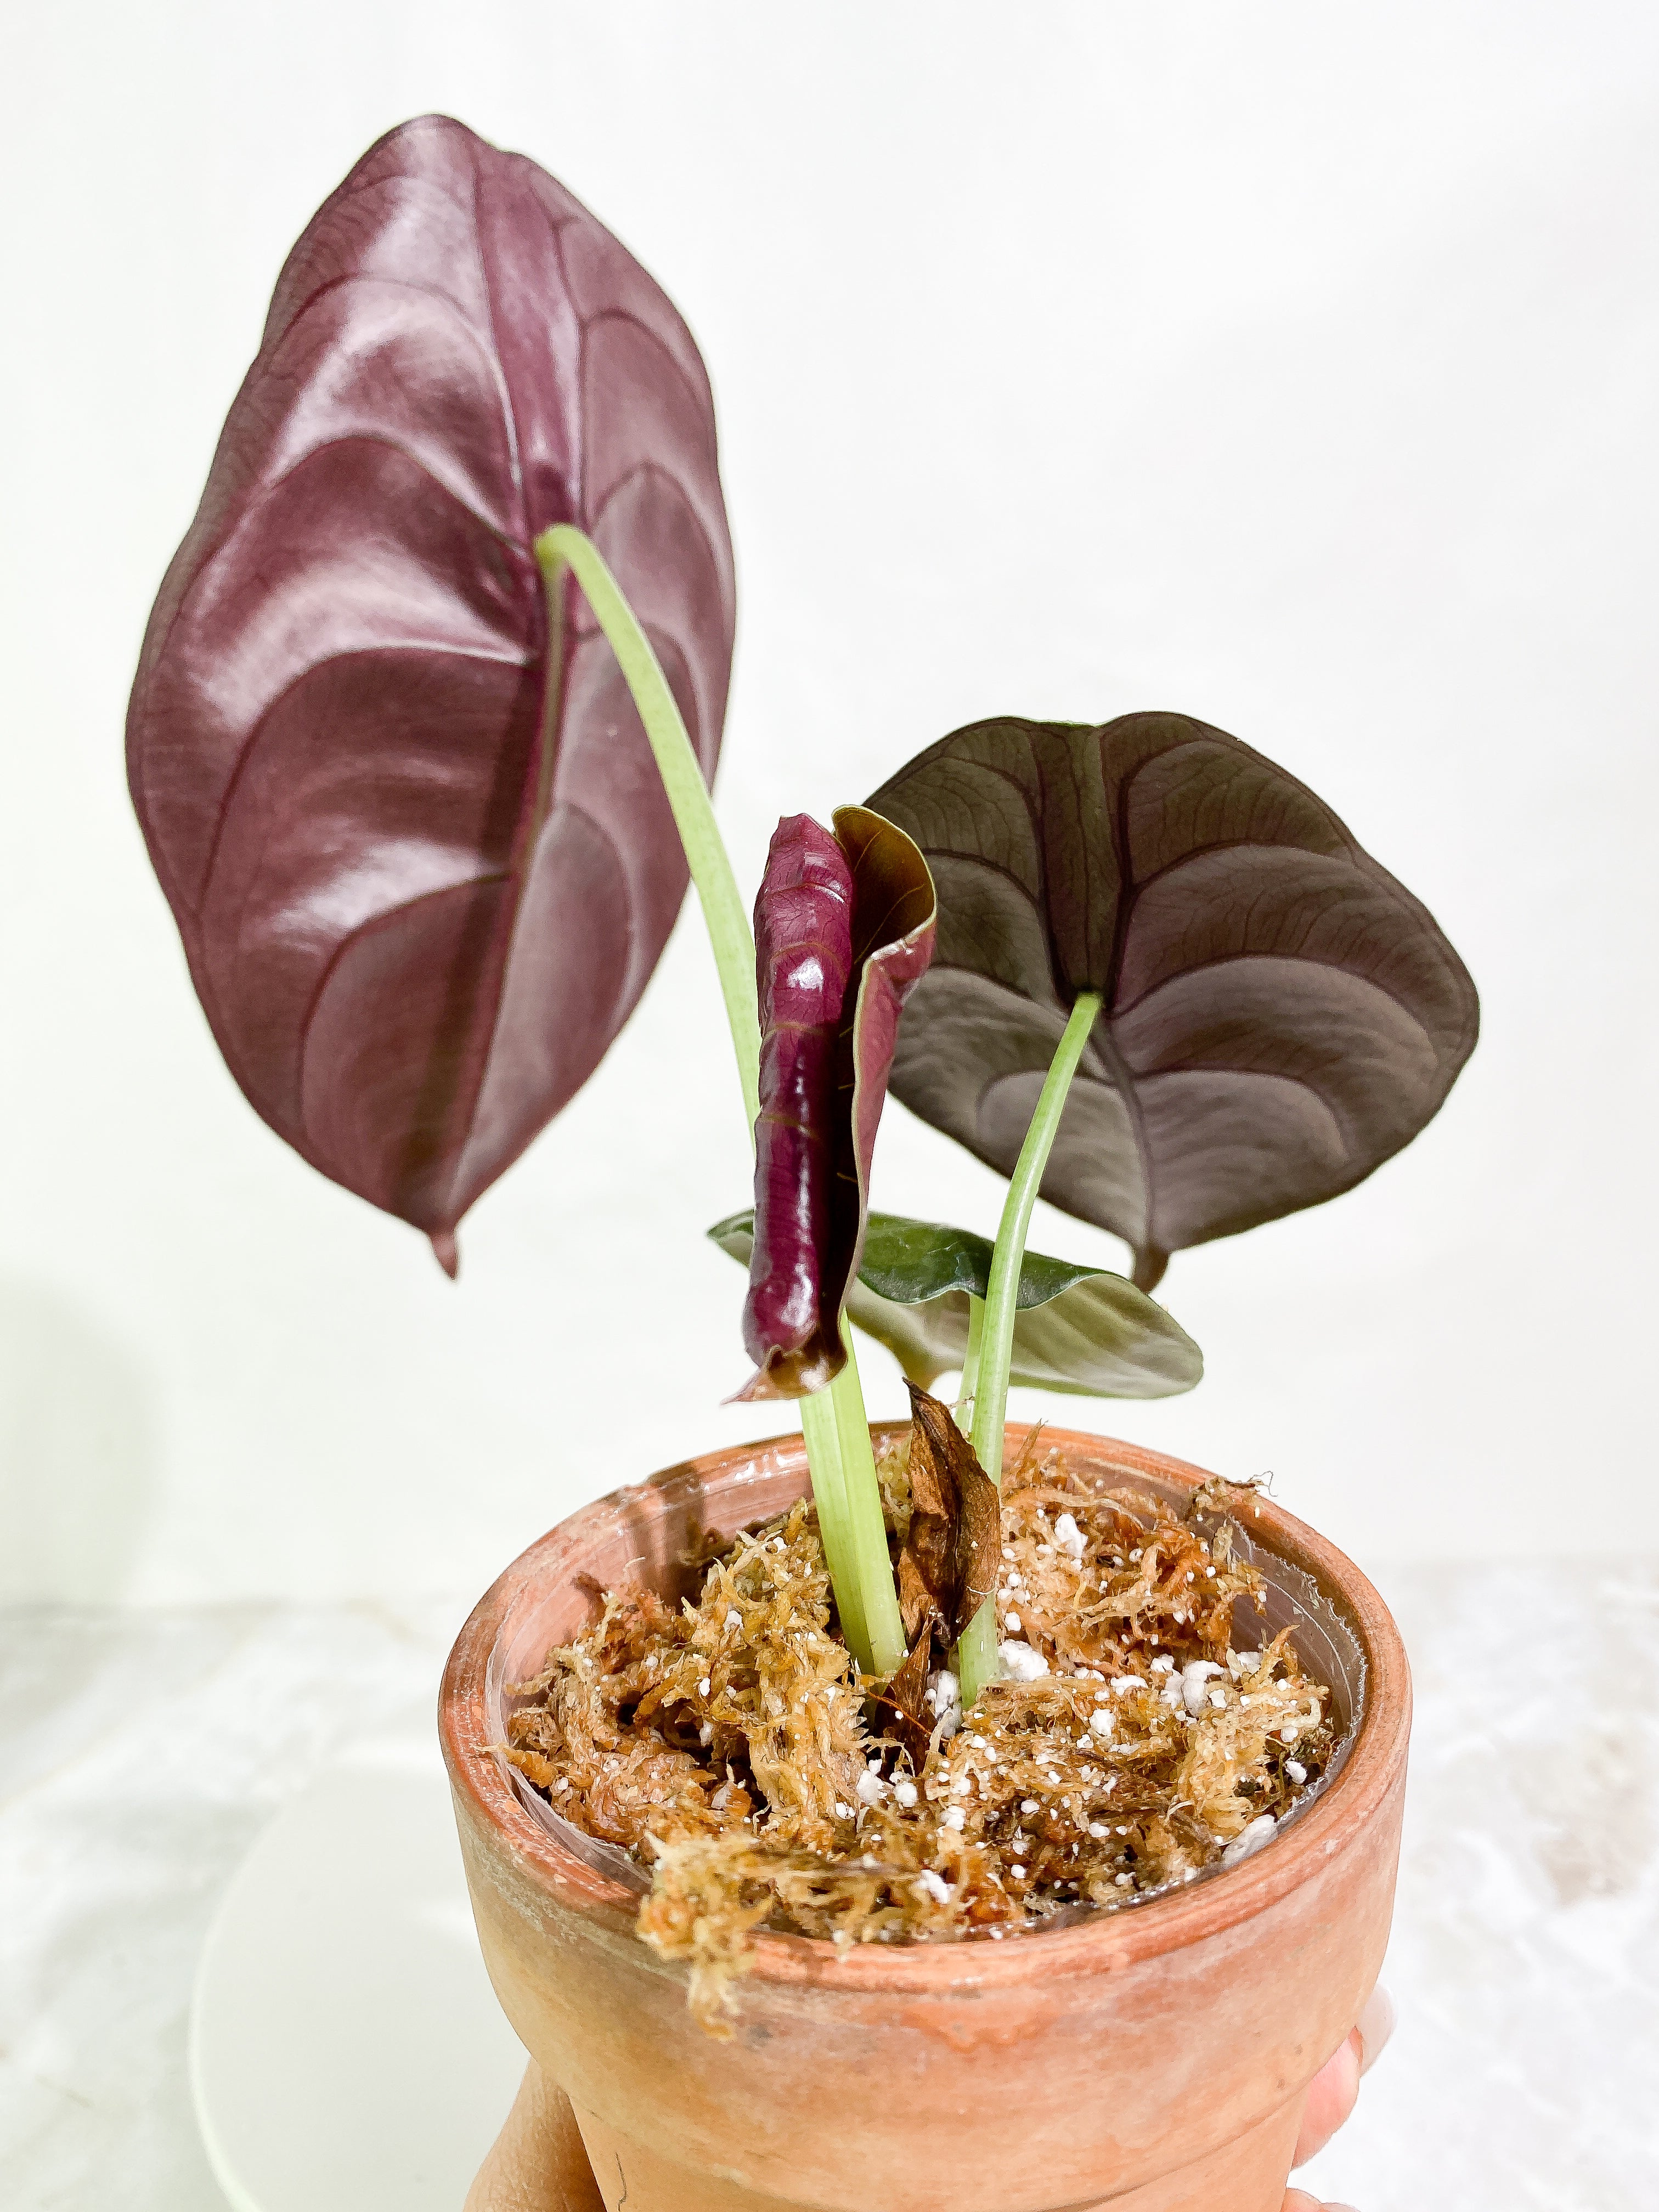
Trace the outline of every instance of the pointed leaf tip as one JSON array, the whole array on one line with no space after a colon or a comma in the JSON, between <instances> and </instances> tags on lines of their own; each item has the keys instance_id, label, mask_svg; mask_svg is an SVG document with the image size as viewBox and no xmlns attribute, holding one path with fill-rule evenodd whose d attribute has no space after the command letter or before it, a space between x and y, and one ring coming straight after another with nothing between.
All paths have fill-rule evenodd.
<instances>
[{"instance_id":1,"label":"pointed leaf tip","mask_svg":"<svg viewBox=\"0 0 1659 2212\"><path fill-rule=\"evenodd\" d=\"M434 1255L447 1276L453 1280L458 1278L459 1256L457 1238L453 1230L433 1231L429 1240Z\"/></svg>"}]
</instances>

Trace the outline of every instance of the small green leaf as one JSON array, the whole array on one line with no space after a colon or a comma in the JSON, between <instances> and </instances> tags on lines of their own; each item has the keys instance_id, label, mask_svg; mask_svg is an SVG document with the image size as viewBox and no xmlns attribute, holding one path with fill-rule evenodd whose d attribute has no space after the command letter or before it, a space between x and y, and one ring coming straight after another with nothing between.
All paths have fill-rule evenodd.
<instances>
[{"instance_id":1,"label":"small green leaf","mask_svg":"<svg viewBox=\"0 0 1659 2212\"><path fill-rule=\"evenodd\" d=\"M1139 1399L1178 1395L1202 1378L1200 1350L1164 1310L1121 1275L1027 1252L1022 1264L1010 1382L1067 1394ZM851 1321L893 1352L908 1378L927 1390L942 1373L961 1370L967 1349L970 1296L985 1297L994 1249L990 1240L959 1229L873 1212L869 1217L861 1265L846 1305ZM709 1230L710 1238L746 1267L753 1242L753 1212L744 1210Z\"/></svg>"}]
</instances>

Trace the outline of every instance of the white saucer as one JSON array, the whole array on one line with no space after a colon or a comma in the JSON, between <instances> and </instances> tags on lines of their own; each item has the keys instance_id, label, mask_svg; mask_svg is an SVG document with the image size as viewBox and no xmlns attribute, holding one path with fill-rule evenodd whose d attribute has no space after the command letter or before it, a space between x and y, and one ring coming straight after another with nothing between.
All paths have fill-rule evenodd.
<instances>
[{"instance_id":1,"label":"white saucer","mask_svg":"<svg viewBox=\"0 0 1659 2212\"><path fill-rule=\"evenodd\" d=\"M410 1742L360 1754L326 1774L276 1816L238 1872L205 1942L192 2002L189 2062L197 2115L210 2162L234 2212L456 2212L514 2096L526 2058L495 1999L479 1955L442 1767L435 1749Z\"/></svg>"}]
</instances>

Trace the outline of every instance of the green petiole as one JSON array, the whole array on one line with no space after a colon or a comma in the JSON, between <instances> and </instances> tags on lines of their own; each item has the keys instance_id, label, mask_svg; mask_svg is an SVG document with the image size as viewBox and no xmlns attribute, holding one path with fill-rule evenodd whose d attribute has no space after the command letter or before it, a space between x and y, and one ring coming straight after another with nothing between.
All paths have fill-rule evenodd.
<instances>
[{"instance_id":1,"label":"green petiole","mask_svg":"<svg viewBox=\"0 0 1659 2212\"><path fill-rule=\"evenodd\" d=\"M727 1014L751 1141L758 1115L759 1030L754 939L695 750L653 648L597 547L573 526L550 527L535 541L555 637L562 625L564 573L574 576L617 658L652 747L703 912ZM902 1662L906 1650L861 1386L850 1332L843 1315L841 1324L847 1363L830 1389L801 1401L801 1418L825 1553L848 1644L864 1672L888 1675Z\"/></svg>"},{"instance_id":2,"label":"green petiole","mask_svg":"<svg viewBox=\"0 0 1659 2212\"><path fill-rule=\"evenodd\" d=\"M986 1302L969 1291L969 1331L958 1395L957 1425L970 1435L982 1349Z\"/></svg>"},{"instance_id":3,"label":"green petiole","mask_svg":"<svg viewBox=\"0 0 1659 2212\"><path fill-rule=\"evenodd\" d=\"M828 1389L801 1401L802 1429L806 1439L820 1528L846 1641L864 1672L885 1676L895 1671L906 1656L907 1647L890 1555L868 1422L851 1336L843 1316L842 1329L848 1362Z\"/></svg>"},{"instance_id":4,"label":"green petiole","mask_svg":"<svg viewBox=\"0 0 1659 2212\"><path fill-rule=\"evenodd\" d=\"M974 1393L971 1442L986 1474L1000 1484L1009 1375L1018 1290L1030 1218L1073 1076L1102 1006L1101 994L1086 992L1079 995L1056 1049L1013 1171L996 1239L988 1288ZM998 1671L994 1601L987 1601L958 1642L957 1665L964 1710Z\"/></svg>"},{"instance_id":5,"label":"green petiole","mask_svg":"<svg viewBox=\"0 0 1659 2212\"><path fill-rule=\"evenodd\" d=\"M534 541L556 637L562 624L563 571L574 574L615 654L643 725L674 817L704 916L726 1006L751 1139L758 1112L759 1034L753 936L715 818L699 761L654 650L599 550L574 526L551 527Z\"/></svg>"}]
</instances>

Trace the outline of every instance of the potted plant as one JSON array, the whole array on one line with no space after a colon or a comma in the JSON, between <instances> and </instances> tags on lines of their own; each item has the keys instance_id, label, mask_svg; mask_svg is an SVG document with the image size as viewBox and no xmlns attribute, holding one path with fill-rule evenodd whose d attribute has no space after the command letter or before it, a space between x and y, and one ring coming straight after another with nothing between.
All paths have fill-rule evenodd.
<instances>
[{"instance_id":1,"label":"potted plant","mask_svg":"<svg viewBox=\"0 0 1659 2212\"><path fill-rule=\"evenodd\" d=\"M755 1203L710 1232L749 1268L747 1395L798 1399L801 1434L688 1462L575 1514L506 1571L467 1623L447 1670L440 1713L477 1920L492 1977L533 2063L478 2204L547 2203L560 2129L577 2124L607 2206L1018 2207L1278 2212L1306 2084L1354 2022L1387 1937L1410 1701L1398 1635L1358 1570L1255 1490L1101 1437L1006 1423L1011 1379L1079 1394L1158 1396L1199 1380L1198 1349L1152 1296L1171 1253L1339 1194L1401 1147L1438 1108L1475 1039L1474 988L1430 916L1297 781L1222 731L1167 713L1073 726L1000 718L953 732L829 826L781 822L750 926L708 805L734 635L732 575L707 380L686 327L645 272L558 184L447 119L424 118L372 148L301 235L144 644L128 728L133 795L212 1028L252 1103L313 1166L422 1229L452 1274L464 1212L586 1080L641 994L690 877L708 921L756 1153ZM995 1239L868 1211L870 1160L887 1088L1009 1179ZM1128 1240L1133 1280L1026 1251L1037 1194ZM848 1321L892 1346L911 1382L911 1422L870 1425Z\"/></svg>"}]
</instances>

